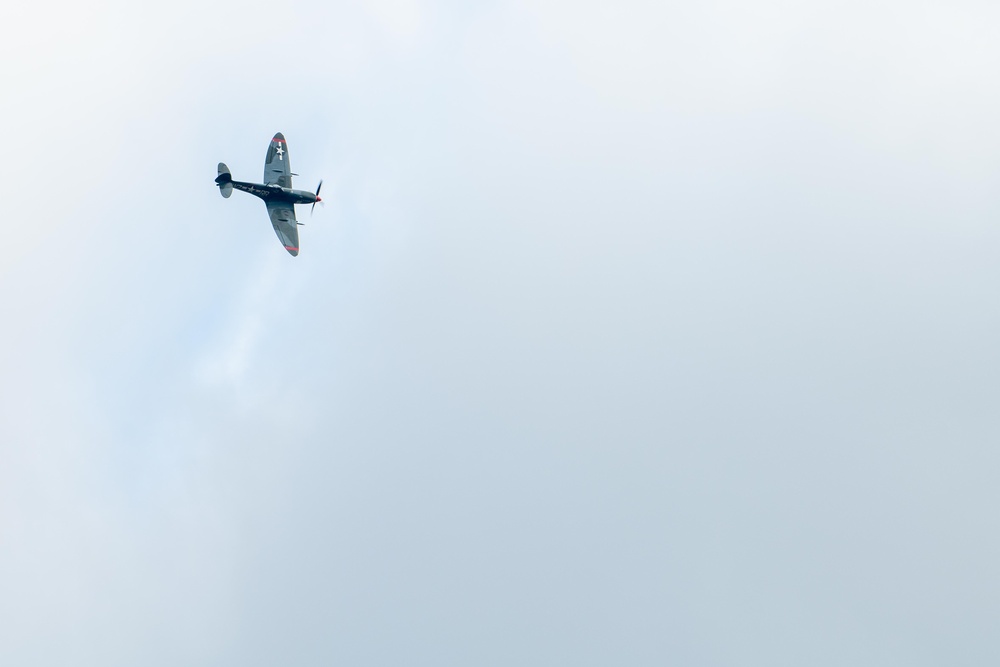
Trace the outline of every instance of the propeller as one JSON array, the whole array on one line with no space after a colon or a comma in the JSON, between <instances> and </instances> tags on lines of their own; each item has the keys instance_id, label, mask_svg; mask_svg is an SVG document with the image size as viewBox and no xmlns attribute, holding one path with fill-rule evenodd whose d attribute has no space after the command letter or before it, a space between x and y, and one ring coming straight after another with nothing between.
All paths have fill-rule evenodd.
<instances>
[{"instance_id":1,"label":"propeller","mask_svg":"<svg viewBox=\"0 0 1000 667\"><path fill-rule=\"evenodd\" d=\"M316 203L318 202L323 203L319 195L322 185L323 181L321 180L318 185L315 194L317 199L313 203L310 210L310 216L312 216Z\"/></svg>"}]
</instances>

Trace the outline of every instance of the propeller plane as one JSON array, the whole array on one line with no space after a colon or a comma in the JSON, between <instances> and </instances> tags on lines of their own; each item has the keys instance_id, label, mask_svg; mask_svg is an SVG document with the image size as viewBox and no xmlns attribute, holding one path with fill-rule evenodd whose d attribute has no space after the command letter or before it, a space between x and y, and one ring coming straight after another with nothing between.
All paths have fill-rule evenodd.
<instances>
[{"instance_id":1,"label":"propeller plane","mask_svg":"<svg viewBox=\"0 0 1000 667\"><path fill-rule=\"evenodd\" d=\"M319 195L322 184L320 180L315 193L292 189L291 177L295 175L290 170L287 144L283 135L279 131L272 139L266 153L263 184L234 181L226 164L218 163L218 177L214 180L224 198L230 197L234 188L256 196L264 201L274 230L286 250L293 256L297 256L299 252L298 226L303 224L296 221L294 204L311 204L310 213L315 208L315 204L322 201Z\"/></svg>"}]
</instances>

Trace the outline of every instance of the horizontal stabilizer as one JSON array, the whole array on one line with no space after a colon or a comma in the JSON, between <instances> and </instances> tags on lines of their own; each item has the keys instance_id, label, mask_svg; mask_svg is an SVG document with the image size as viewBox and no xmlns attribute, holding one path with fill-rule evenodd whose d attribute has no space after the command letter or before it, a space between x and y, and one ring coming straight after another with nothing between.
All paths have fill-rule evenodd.
<instances>
[{"instance_id":1,"label":"horizontal stabilizer","mask_svg":"<svg viewBox=\"0 0 1000 667\"><path fill-rule=\"evenodd\" d=\"M219 163L218 168L218 176L215 180L223 197L227 198L231 196L233 189L231 173L228 168L224 163Z\"/></svg>"}]
</instances>

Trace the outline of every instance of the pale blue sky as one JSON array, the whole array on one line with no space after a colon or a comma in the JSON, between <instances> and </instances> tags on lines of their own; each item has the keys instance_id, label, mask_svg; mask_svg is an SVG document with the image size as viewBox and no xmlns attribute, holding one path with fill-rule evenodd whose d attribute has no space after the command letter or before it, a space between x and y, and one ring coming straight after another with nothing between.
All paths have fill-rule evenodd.
<instances>
[{"instance_id":1,"label":"pale blue sky","mask_svg":"<svg viewBox=\"0 0 1000 667\"><path fill-rule=\"evenodd\" d=\"M418 664L435 665L984 665L1000 658L993 635L1000 620L997 506L1000 241L997 8L979 3L619 3L493 2L480 5L403 1L137 7L126 3L23 5L0 52L0 118L10 137L0 169L6 241L0 249L0 663L28 665ZM279 246L260 201L238 192L225 201L211 183L220 160L240 179L260 180L267 141L283 131L300 189L324 180L325 207L301 229L301 256L292 258Z\"/></svg>"}]
</instances>

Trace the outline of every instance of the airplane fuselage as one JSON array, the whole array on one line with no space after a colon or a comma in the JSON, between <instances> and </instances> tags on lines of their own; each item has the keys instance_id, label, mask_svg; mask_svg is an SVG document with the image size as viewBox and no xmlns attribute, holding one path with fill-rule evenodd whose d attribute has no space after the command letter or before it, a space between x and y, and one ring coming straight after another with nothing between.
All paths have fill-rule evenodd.
<instances>
[{"instance_id":1,"label":"airplane fuselage","mask_svg":"<svg viewBox=\"0 0 1000 667\"><path fill-rule=\"evenodd\" d=\"M320 200L317 195L311 192L282 187L275 184L270 185L232 181L233 188L256 196L267 202L298 204L312 204Z\"/></svg>"}]
</instances>

